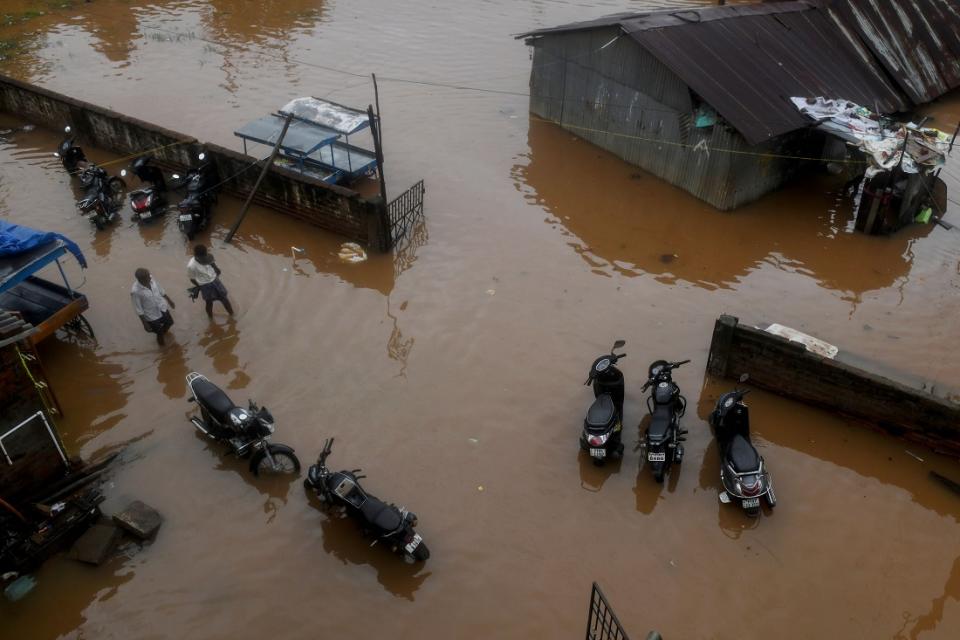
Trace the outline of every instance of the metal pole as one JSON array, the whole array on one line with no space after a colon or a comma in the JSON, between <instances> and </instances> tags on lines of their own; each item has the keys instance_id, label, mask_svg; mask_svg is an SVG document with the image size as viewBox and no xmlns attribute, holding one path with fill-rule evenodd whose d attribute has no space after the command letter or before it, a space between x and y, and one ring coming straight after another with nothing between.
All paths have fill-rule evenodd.
<instances>
[{"instance_id":1,"label":"metal pole","mask_svg":"<svg viewBox=\"0 0 960 640\"><path fill-rule=\"evenodd\" d=\"M263 179L272 165L280 149L283 140L293 117L292 113L287 115L282 130L274 148L245 202L237 219L229 231L224 240L225 243L230 243L232 239L242 222L248 210L249 206Z\"/></svg>"},{"instance_id":2,"label":"metal pole","mask_svg":"<svg viewBox=\"0 0 960 640\"><path fill-rule=\"evenodd\" d=\"M380 143L382 146L382 123L380 119L380 111L378 91L378 87L376 79L375 73L370 75L372 75L375 97L375 103L376 115L378 124L378 128L377 130Z\"/></svg>"},{"instance_id":3,"label":"metal pole","mask_svg":"<svg viewBox=\"0 0 960 640\"><path fill-rule=\"evenodd\" d=\"M960 122L958 122L958 124L949 146L949 152L952 152L953 146L958 134L959 132L960 134Z\"/></svg>"},{"instance_id":4,"label":"metal pole","mask_svg":"<svg viewBox=\"0 0 960 640\"><path fill-rule=\"evenodd\" d=\"M378 166L378 171L380 178L380 189L384 207L388 205L384 173L383 170L383 154L379 136L379 124L377 119L374 114L372 105L368 105L368 116L373 136L376 158Z\"/></svg>"}]
</instances>

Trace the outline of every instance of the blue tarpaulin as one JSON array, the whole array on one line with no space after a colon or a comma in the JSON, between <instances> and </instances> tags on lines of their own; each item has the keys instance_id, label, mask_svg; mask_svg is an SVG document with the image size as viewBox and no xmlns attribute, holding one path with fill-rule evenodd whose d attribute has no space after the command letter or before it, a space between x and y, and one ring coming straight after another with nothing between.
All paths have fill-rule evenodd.
<instances>
[{"instance_id":1,"label":"blue tarpaulin","mask_svg":"<svg viewBox=\"0 0 960 640\"><path fill-rule=\"evenodd\" d=\"M61 240L69 251L74 255L81 266L85 268L87 264L85 258L76 243L59 233L42 231L0 220L0 258L18 255L35 249L56 240Z\"/></svg>"}]
</instances>

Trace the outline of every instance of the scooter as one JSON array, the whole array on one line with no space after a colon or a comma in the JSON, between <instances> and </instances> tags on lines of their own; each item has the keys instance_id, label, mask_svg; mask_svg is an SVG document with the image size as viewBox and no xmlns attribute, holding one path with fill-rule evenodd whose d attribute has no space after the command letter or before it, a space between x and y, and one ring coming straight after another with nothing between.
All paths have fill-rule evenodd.
<instances>
[{"instance_id":1,"label":"scooter","mask_svg":"<svg viewBox=\"0 0 960 640\"><path fill-rule=\"evenodd\" d=\"M329 437L325 442L316 463L309 468L304 484L306 489L315 493L325 505L339 508L358 522L364 535L374 539L372 546L382 541L390 550L414 561L426 561L430 556L430 552L421 535L414 530L419 520L414 513L391 503L385 503L363 489L358 481L367 476L359 475L360 469L331 472L326 465L326 461L331 452L334 439Z\"/></svg>"},{"instance_id":2,"label":"scooter","mask_svg":"<svg viewBox=\"0 0 960 640\"><path fill-rule=\"evenodd\" d=\"M300 463L292 448L286 445L268 442L275 429L273 417L265 407L258 407L251 399L247 410L239 407L218 387L201 374L192 371L185 377L192 396L188 401L196 403L200 409L200 417L192 416L189 421L202 433L215 441L228 444L232 453L242 458L249 457L249 469L256 476L262 474L291 474L300 472Z\"/></svg>"},{"instance_id":3,"label":"scooter","mask_svg":"<svg viewBox=\"0 0 960 640\"><path fill-rule=\"evenodd\" d=\"M710 417L710 422L714 429L720 455L721 479L724 489L718 497L723 504L738 502L750 517L759 516L761 497L771 509L776 506L776 498L771 477L765 467L764 459L759 454L750 440L749 410L743 399L749 390L736 389L721 395ZM739 379L741 383L746 382L748 375L744 373Z\"/></svg>"},{"instance_id":4,"label":"scooter","mask_svg":"<svg viewBox=\"0 0 960 640\"><path fill-rule=\"evenodd\" d=\"M128 194L131 208L133 212L132 220L139 222L147 221L167 211L167 202L165 197L166 185L162 171L151 163L152 156L146 155L138 158L131 164L131 170L141 181L150 186L133 191ZM125 169L120 175L126 175Z\"/></svg>"},{"instance_id":5,"label":"scooter","mask_svg":"<svg viewBox=\"0 0 960 640\"><path fill-rule=\"evenodd\" d=\"M592 365L587 379L583 385L592 385L595 399L586 414L580 439L581 449L588 452L594 463L600 467L608 457L622 458L624 447L621 441L624 397L624 376L615 366L619 359L626 357L626 354L615 354L616 350L625 346L625 340L616 340L609 354L597 358Z\"/></svg>"},{"instance_id":6,"label":"scooter","mask_svg":"<svg viewBox=\"0 0 960 640\"><path fill-rule=\"evenodd\" d=\"M88 161L82 148L74 144L74 138L70 135L72 130L70 126L66 126L64 130L67 136L60 144L54 155L60 159L63 166L69 174L74 175L81 167L81 163L85 166Z\"/></svg>"},{"instance_id":7,"label":"scooter","mask_svg":"<svg viewBox=\"0 0 960 640\"><path fill-rule=\"evenodd\" d=\"M679 421L686 411L686 399L681 395L679 387L672 380L671 371L691 361L670 362L657 360L650 365L648 371L648 379L641 389L645 392L653 386L653 391L647 399L647 407L652 420L646 431L644 448L647 460L657 482L662 482L672 464L681 464L684 452L683 442L687 431L680 428Z\"/></svg>"},{"instance_id":8,"label":"scooter","mask_svg":"<svg viewBox=\"0 0 960 640\"><path fill-rule=\"evenodd\" d=\"M186 235L188 240L192 240L196 233L206 228L210 219L212 206L216 203L218 182L216 168L212 162L208 160L206 154L202 152L197 156L201 164L196 169L190 169L184 178L187 190L186 196L178 205L178 225L182 233ZM173 179L180 180L179 176L174 174Z\"/></svg>"}]
</instances>

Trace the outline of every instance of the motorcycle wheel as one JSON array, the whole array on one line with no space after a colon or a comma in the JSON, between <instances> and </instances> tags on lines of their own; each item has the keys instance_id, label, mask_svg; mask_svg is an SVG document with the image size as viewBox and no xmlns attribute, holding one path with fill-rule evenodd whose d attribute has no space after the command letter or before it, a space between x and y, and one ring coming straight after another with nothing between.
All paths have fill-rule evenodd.
<instances>
[{"instance_id":1,"label":"motorcycle wheel","mask_svg":"<svg viewBox=\"0 0 960 640\"><path fill-rule=\"evenodd\" d=\"M97 229L101 231L105 229L105 224L100 215L95 215L92 219Z\"/></svg>"},{"instance_id":2,"label":"motorcycle wheel","mask_svg":"<svg viewBox=\"0 0 960 640\"><path fill-rule=\"evenodd\" d=\"M113 176L107 182L107 188L109 193L115 198L123 193L127 188L125 182L121 178Z\"/></svg>"},{"instance_id":3,"label":"motorcycle wheel","mask_svg":"<svg viewBox=\"0 0 960 640\"><path fill-rule=\"evenodd\" d=\"M412 555L414 560L420 562L426 561L430 556L430 552L426 544L421 541L421 542L414 551Z\"/></svg>"},{"instance_id":4,"label":"motorcycle wheel","mask_svg":"<svg viewBox=\"0 0 960 640\"><path fill-rule=\"evenodd\" d=\"M81 170L78 176L80 182L82 186L87 187L91 185L93 181L94 177L92 172L88 170Z\"/></svg>"},{"instance_id":5,"label":"motorcycle wheel","mask_svg":"<svg viewBox=\"0 0 960 640\"><path fill-rule=\"evenodd\" d=\"M255 475L259 476L268 475L282 475L300 472L300 464L297 458L292 454L281 451L271 451L270 454L276 464L276 470L271 465L268 456L263 456L259 462L256 469Z\"/></svg>"},{"instance_id":6,"label":"motorcycle wheel","mask_svg":"<svg viewBox=\"0 0 960 640\"><path fill-rule=\"evenodd\" d=\"M655 480L659 483L663 483L666 470L666 465L662 463L655 463L653 470Z\"/></svg>"}]
</instances>

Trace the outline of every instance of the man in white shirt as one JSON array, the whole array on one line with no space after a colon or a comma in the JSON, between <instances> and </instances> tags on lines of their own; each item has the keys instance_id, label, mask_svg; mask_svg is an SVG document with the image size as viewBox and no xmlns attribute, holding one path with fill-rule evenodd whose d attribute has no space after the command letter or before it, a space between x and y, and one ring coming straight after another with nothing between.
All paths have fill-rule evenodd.
<instances>
[{"instance_id":1,"label":"man in white shirt","mask_svg":"<svg viewBox=\"0 0 960 640\"><path fill-rule=\"evenodd\" d=\"M205 245L197 244L194 248L194 257L188 262L187 269L188 277L196 288L192 295L195 300L198 291L204 300L207 315L212 318L214 301L219 300L223 305L227 312L232 316L234 312L228 297L228 292L219 278L221 272Z\"/></svg>"},{"instance_id":2,"label":"man in white shirt","mask_svg":"<svg viewBox=\"0 0 960 640\"><path fill-rule=\"evenodd\" d=\"M135 281L131 288L131 299L135 311L140 318L146 331L156 334L156 338L159 345L164 345L164 336L174 322L168 309L175 308L175 303L166 295L164 290L151 276L148 270L144 268L138 268L135 273Z\"/></svg>"}]
</instances>

